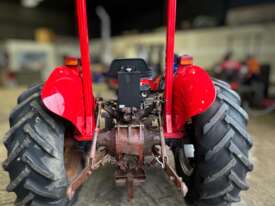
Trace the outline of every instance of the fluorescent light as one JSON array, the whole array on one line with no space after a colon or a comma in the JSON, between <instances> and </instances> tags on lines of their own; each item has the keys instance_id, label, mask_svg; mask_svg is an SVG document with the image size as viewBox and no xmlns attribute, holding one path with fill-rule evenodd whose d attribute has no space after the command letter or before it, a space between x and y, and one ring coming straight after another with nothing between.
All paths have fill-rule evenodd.
<instances>
[{"instance_id":1,"label":"fluorescent light","mask_svg":"<svg viewBox=\"0 0 275 206\"><path fill-rule=\"evenodd\" d=\"M40 2L44 1L42 0L21 0L21 3L23 7L30 8L34 8L38 6Z\"/></svg>"}]
</instances>

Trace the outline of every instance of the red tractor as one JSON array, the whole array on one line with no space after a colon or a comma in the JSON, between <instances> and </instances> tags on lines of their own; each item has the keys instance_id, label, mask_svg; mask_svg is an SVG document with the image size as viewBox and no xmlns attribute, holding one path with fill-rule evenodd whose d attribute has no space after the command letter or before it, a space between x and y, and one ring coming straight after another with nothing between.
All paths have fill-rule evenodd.
<instances>
[{"instance_id":1,"label":"red tractor","mask_svg":"<svg viewBox=\"0 0 275 206\"><path fill-rule=\"evenodd\" d=\"M8 152L8 157L2 166L9 173L11 181L7 188L8 192L15 192L17 196L16 205L47 206L63 206L72 205L78 190L91 174L102 165L110 163L116 166L115 178L116 184L127 184L129 201L133 196L134 186L145 182L145 166L157 165L166 172L172 182L193 205L205 205L210 206L229 205L240 200L239 195L240 191L249 189L245 179L247 174L253 168L248 155L253 143L246 129L248 119L248 115L240 106L240 97L225 83L218 80L212 80L204 69L193 64L191 56L181 56L177 70L174 75L174 46L176 7L176 0L167 0L168 15L165 81L151 81L151 71L143 59L118 59L113 61L107 74L118 81L118 99L107 101L93 96L90 63L86 9L86 0L76 0L81 54L81 60L70 58L66 60L65 65L57 67L44 84L35 86L29 89L18 98L18 104L10 115L10 129L6 134L4 143ZM176 170L169 165L167 147L174 152Z\"/></svg>"}]
</instances>

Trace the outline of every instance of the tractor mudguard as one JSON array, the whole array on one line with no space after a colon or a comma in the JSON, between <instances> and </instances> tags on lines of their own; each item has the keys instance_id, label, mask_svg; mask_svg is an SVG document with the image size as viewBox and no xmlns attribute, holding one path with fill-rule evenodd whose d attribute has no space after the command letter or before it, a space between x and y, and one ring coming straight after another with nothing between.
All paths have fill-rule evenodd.
<instances>
[{"instance_id":1,"label":"tractor mudguard","mask_svg":"<svg viewBox=\"0 0 275 206\"><path fill-rule=\"evenodd\" d=\"M42 101L46 108L59 116L64 118L72 123L80 133L82 138L86 136L85 125L85 113L83 89L83 85L79 67L72 67L60 66L53 71L48 79L44 85L41 94ZM84 139L81 140L84 141Z\"/></svg>"},{"instance_id":2,"label":"tractor mudguard","mask_svg":"<svg viewBox=\"0 0 275 206\"><path fill-rule=\"evenodd\" d=\"M212 105L216 98L216 93L214 85L212 80L206 71L202 68L198 66L192 65L186 66L180 66L174 78L173 87L173 131L176 133L180 133L182 131L183 127L187 120L194 116L204 112Z\"/></svg>"}]
</instances>

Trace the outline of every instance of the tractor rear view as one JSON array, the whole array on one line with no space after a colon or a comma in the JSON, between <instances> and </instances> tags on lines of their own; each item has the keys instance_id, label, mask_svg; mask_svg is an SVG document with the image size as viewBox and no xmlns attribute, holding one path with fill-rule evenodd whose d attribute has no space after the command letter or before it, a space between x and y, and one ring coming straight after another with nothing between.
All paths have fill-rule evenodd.
<instances>
[{"instance_id":1,"label":"tractor rear view","mask_svg":"<svg viewBox=\"0 0 275 206\"><path fill-rule=\"evenodd\" d=\"M76 0L81 54L81 62L76 58L68 58L64 65L56 68L44 85L37 85L29 89L18 98L18 104L10 115L10 129L6 134L5 145L9 155L3 166L10 176L11 181L7 188L8 192L15 192L17 196L16 205L48 206L67 206L73 204L78 190L93 172L104 164L112 164L117 168L114 176L116 184L127 186L129 202L134 197L134 187L141 184L146 180L145 166L157 166L165 172L171 181L186 198L186 200L194 205L216 206L229 205L240 200L239 195L240 191L247 190L246 175L253 167L247 155L252 146L252 140L246 130L248 115L240 106L240 97L225 83L218 80L212 80L202 68L193 64L193 59L189 56L182 56L177 59L178 68L174 74L174 44L176 9L176 0L167 0L167 13L168 19L167 32L166 65L164 77L155 81L151 77L151 71L143 59L118 59L113 61L108 72L109 77L118 80L118 97L114 100L106 100L93 97L88 41L88 36L85 0ZM167 146L174 152L176 168L169 165Z\"/></svg>"}]
</instances>

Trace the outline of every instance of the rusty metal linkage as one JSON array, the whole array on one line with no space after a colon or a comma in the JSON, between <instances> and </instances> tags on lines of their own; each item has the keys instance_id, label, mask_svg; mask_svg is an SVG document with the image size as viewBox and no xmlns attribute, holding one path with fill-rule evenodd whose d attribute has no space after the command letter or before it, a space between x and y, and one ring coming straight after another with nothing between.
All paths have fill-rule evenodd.
<instances>
[{"instance_id":1,"label":"rusty metal linkage","mask_svg":"<svg viewBox=\"0 0 275 206\"><path fill-rule=\"evenodd\" d=\"M162 162L161 152L160 152L156 149L153 150L153 151L155 158L151 163L151 165L158 164L162 166L160 167L164 167L163 168L168 177L169 177L170 181L172 181L175 186L180 190L184 197L187 193L188 192L188 188L184 182L183 182L181 177L178 176L176 172L168 163L168 159L164 162Z\"/></svg>"},{"instance_id":2,"label":"rusty metal linkage","mask_svg":"<svg viewBox=\"0 0 275 206\"><path fill-rule=\"evenodd\" d=\"M90 152L88 160L88 164L76 178L72 181L67 190L67 195L69 199L72 199L75 194L75 193L79 188L88 178L92 173L95 170L101 166L103 161L106 156L106 153L104 156L103 154L101 158L96 158L96 151L97 141L100 129L101 112L102 108L102 103L100 102L98 102L98 111L97 118L96 127L94 135L93 142L91 146Z\"/></svg>"},{"instance_id":3,"label":"rusty metal linkage","mask_svg":"<svg viewBox=\"0 0 275 206\"><path fill-rule=\"evenodd\" d=\"M105 163L108 162L107 157L114 156L116 168L115 175L115 180L117 185L126 185L128 189L128 199L130 202L134 195L134 186L140 185L141 183L145 182L145 173L144 164L145 156L153 156L154 162L159 164L174 184L182 193L185 196L188 190L185 184L175 171L168 163L168 159L161 115L161 103L159 100L158 102L157 130L151 130L147 128L149 126L137 121L130 123L117 123L113 129L106 131L100 131L101 112L103 103L98 101L98 112L95 133L88 158L86 167L71 183L67 191L68 199L72 199L76 191L88 178L93 172ZM99 153L96 149L100 147L104 148L103 152ZM157 146L161 146L158 150Z\"/></svg>"},{"instance_id":4,"label":"rusty metal linkage","mask_svg":"<svg viewBox=\"0 0 275 206\"><path fill-rule=\"evenodd\" d=\"M134 189L133 187L145 181L144 162L144 125L140 124L135 125L134 123L129 125L118 125L116 129L116 149L117 169L115 175L116 183L119 185L126 185L128 189L128 200L130 201L133 197Z\"/></svg>"},{"instance_id":5,"label":"rusty metal linkage","mask_svg":"<svg viewBox=\"0 0 275 206\"><path fill-rule=\"evenodd\" d=\"M163 133L163 129L162 124L161 115L159 112L159 118L158 118L160 130L161 147L161 151L160 151L156 149L153 150L153 154L155 155L155 160L161 165L165 172L168 176L170 180L171 181L172 181L177 188L182 192L183 196L186 196L188 189L186 185L182 180L182 178L178 176L176 172L168 163L168 158L166 148L165 139Z\"/></svg>"}]
</instances>

